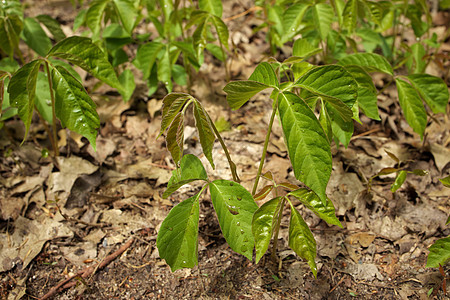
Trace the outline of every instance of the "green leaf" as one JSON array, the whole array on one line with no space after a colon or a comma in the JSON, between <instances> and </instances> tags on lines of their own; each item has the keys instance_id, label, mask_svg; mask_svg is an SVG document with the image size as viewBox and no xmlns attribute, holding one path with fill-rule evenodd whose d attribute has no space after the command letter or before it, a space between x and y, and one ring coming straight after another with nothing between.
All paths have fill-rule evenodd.
<instances>
[{"instance_id":1,"label":"green leaf","mask_svg":"<svg viewBox=\"0 0 450 300\"><path fill-rule=\"evenodd\" d=\"M123 88L120 83L112 66L108 61L106 56L99 47L94 44L91 39L83 37L73 36L63 40L55 45L48 53L47 57L53 56L65 59L71 63L80 67L98 79L115 88L121 93L124 93Z\"/></svg>"},{"instance_id":2,"label":"green leaf","mask_svg":"<svg viewBox=\"0 0 450 300\"><path fill-rule=\"evenodd\" d=\"M136 56L133 62L134 65L143 72L143 78L149 78L153 66L160 50L164 47L164 43L154 42L149 42L140 46L137 51Z\"/></svg>"},{"instance_id":3,"label":"green leaf","mask_svg":"<svg viewBox=\"0 0 450 300\"><path fill-rule=\"evenodd\" d=\"M392 185L390 189L392 193L395 193L403 184L406 178L407 172L403 170L401 171L400 171L396 177L395 181Z\"/></svg>"},{"instance_id":4,"label":"green leaf","mask_svg":"<svg viewBox=\"0 0 450 300\"><path fill-rule=\"evenodd\" d=\"M315 47L309 43L306 39L298 39L294 42L293 49L293 56L301 57L306 58L315 54L319 53L323 50L322 49Z\"/></svg>"},{"instance_id":5,"label":"green leaf","mask_svg":"<svg viewBox=\"0 0 450 300\"><path fill-rule=\"evenodd\" d=\"M359 106L366 115L367 116L375 120L381 120L379 115L377 103L377 95L370 90L364 87L359 86L358 89L358 104Z\"/></svg>"},{"instance_id":6,"label":"green leaf","mask_svg":"<svg viewBox=\"0 0 450 300\"><path fill-rule=\"evenodd\" d=\"M178 166L183 155L184 137L184 114L180 111L175 117L168 130L166 138L167 147L170 152L174 162Z\"/></svg>"},{"instance_id":7,"label":"green leaf","mask_svg":"<svg viewBox=\"0 0 450 300\"><path fill-rule=\"evenodd\" d=\"M125 69L119 76L119 81L121 84L123 88L123 92L124 92L122 95L125 102L129 101L136 87L134 75L130 69Z\"/></svg>"},{"instance_id":8,"label":"green leaf","mask_svg":"<svg viewBox=\"0 0 450 300\"><path fill-rule=\"evenodd\" d=\"M194 113L195 123L197 130L199 134L200 141L203 151L203 152L210 163L213 169L215 168L212 155L212 151L214 144L215 136L211 122L211 120L209 116L200 102L196 101L194 103Z\"/></svg>"},{"instance_id":9,"label":"green leaf","mask_svg":"<svg viewBox=\"0 0 450 300\"><path fill-rule=\"evenodd\" d=\"M221 47L218 46L214 44L208 43L206 46L206 48L214 57L223 62L227 61L226 60L226 57L223 53Z\"/></svg>"},{"instance_id":10,"label":"green leaf","mask_svg":"<svg viewBox=\"0 0 450 300\"><path fill-rule=\"evenodd\" d=\"M337 139L336 144L338 145L340 141L347 148L353 134L354 128L353 122L351 119L343 118L340 112L334 107L327 103L326 105L328 113L332 122L331 127L332 125L333 136Z\"/></svg>"},{"instance_id":11,"label":"green leaf","mask_svg":"<svg viewBox=\"0 0 450 300\"><path fill-rule=\"evenodd\" d=\"M440 179L439 179L442 184L447 187L450 188L450 175L444 178Z\"/></svg>"},{"instance_id":12,"label":"green leaf","mask_svg":"<svg viewBox=\"0 0 450 300\"><path fill-rule=\"evenodd\" d=\"M58 42L67 37L61 28L61 27L59 22L48 15L40 15L35 18L39 21L39 22L45 26L50 32L52 34L55 41Z\"/></svg>"},{"instance_id":13,"label":"green leaf","mask_svg":"<svg viewBox=\"0 0 450 300\"><path fill-rule=\"evenodd\" d=\"M32 49L41 56L45 56L52 46L52 44L49 38L44 31L39 23L33 18L25 18L23 32L24 40L27 44Z\"/></svg>"},{"instance_id":14,"label":"green leaf","mask_svg":"<svg viewBox=\"0 0 450 300\"><path fill-rule=\"evenodd\" d=\"M137 6L135 5L139 2L132 0L113 0L114 3L116 7L121 20L121 22L126 31L131 34L135 26L135 24L138 14Z\"/></svg>"},{"instance_id":15,"label":"green leaf","mask_svg":"<svg viewBox=\"0 0 450 300\"><path fill-rule=\"evenodd\" d=\"M227 100L230 107L234 110L238 109L248 101L248 100L259 92L265 89L270 87L270 86L254 81L234 81L236 82L231 82L226 85L223 90L227 93Z\"/></svg>"},{"instance_id":16,"label":"green leaf","mask_svg":"<svg viewBox=\"0 0 450 300\"><path fill-rule=\"evenodd\" d=\"M272 67L269 63L265 62L261 62L255 69L249 78L250 81L255 81L266 85L272 87L276 88L280 86L279 85L277 77Z\"/></svg>"},{"instance_id":17,"label":"green leaf","mask_svg":"<svg viewBox=\"0 0 450 300\"><path fill-rule=\"evenodd\" d=\"M8 56L12 58L14 54L15 49L18 47L20 34L23 28L23 24L21 18L17 15L9 15L5 17L0 17L0 41L1 39L0 47Z\"/></svg>"},{"instance_id":18,"label":"green leaf","mask_svg":"<svg viewBox=\"0 0 450 300\"><path fill-rule=\"evenodd\" d=\"M225 23L217 16L213 16L211 19L211 20L213 24L216 29L220 43L227 49L229 50L228 40L229 38L229 32L227 27ZM220 2L222 1L217 1Z\"/></svg>"},{"instance_id":19,"label":"green leaf","mask_svg":"<svg viewBox=\"0 0 450 300\"><path fill-rule=\"evenodd\" d=\"M353 77L357 83L359 87L362 87L367 89L376 95L377 91L377 90L373 82L372 78L362 67L355 65L346 65L345 68Z\"/></svg>"},{"instance_id":20,"label":"green leaf","mask_svg":"<svg viewBox=\"0 0 450 300\"><path fill-rule=\"evenodd\" d=\"M80 27L86 23L86 21L87 9L83 9L79 11L74 20L73 29L73 31L75 31Z\"/></svg>"},{"instance_id":21,"label":"green leaf","mask_svg":"<svg viewBox=\"0 0 450 300\"><path fill-rule=\"evenodd\" d=\"M219 17L220 19L222 16L222 10L223 12L222 1L220 0L199 0L198 2L200 10L203 10L209 12L215 16Z\"/></svg>"},{"instance_id":22,"label":"green leaf","mask_svg":"<svg viewBox=\"0 0 450 300\"><path fill-rule=\"evenodd\" d=\"M422 139L427 123L427 116L426 111L419 96L412 86L408 83L401 79L396 78L396 83L398 92L399 102L405 116L405 118L408 123L413 129Z\"/></svg>"},{"instance_id":23,"label":"green leaf","mask_svg":"<svg viewBox=\"0 0 450 300\"><path fill-rule=\"evenodd\" d=\"M47 73L39 72L38 75L36 85L35 106L38 110L40 114L49 124L53 124L52 107L51 102L51 98Z\"/></svg>"},{"instance_id":24,"label":"green leaf","mask_svg":"<svg viewBox=\"0 0 450 300\"><path fill-rule=\"evenodd\" d=\"M172 176L169 181L167 188L163 195L163 198L166 198L182 186L191 182L198 180L208 181L208 177L206 171L201 162L199 158L191 154L187 154L182 157L180 164L180 167L172 172Z\"/></svg>"},{"instance_id":25,"label":"green leaf","mask_svg":"<svg viewBox=\"0 0 450 300\"><path fill-rule=\"evenodd\" d=\"M183 93L171 93L166 96L163 100L163 107L162 114L161 129L158 137L162 135L172 122L175 117L182 108L191 97L187 94Z\"/></svg>"},{"instance_id":26,"label":"green leaf","mask_svg":"<svg viewBox=\"0 0 450 300\"><path fill-rule=\"evenodd\" d=\"M283 26L283 34L280 41L284 44L286 42L296 35L301 28L303 17L309 5L302 3L296 3L289 7L285 12L283 16L282 22Z\"/></svg>"},{"instance_id":27,"label":"green leaf","mask_svg":"<svg viewBox=\"0 0 450 300\"><path fill-rule=\"evenodd\" d=\"M329 142L331 142L333 135L332 133L331 120L329 116L324 102L322 100L321 102L319 118L319 121L327 137Z\"/></svg>"},{"instance_id":28,"label":"green leaf","mask_svg":"<svg viewBox=\"0 0 450 300\"><path fill-rule=\"evenodd\" d=\"M178 269L185 268L192 268L198 264L198 234L199 212L199 198L201 193L181 202L172 209L162 223L157 238L157 245L160 257L166 260L170 267L172 272Z\"/></svg>"},{"instance_id":29,"label":"green leaf","mask_svg":"<svg viewBox=\"0 0 450 300\"><path fill-rule=\"evenodd\" d=\"M273 230L274 228L282 210L280 205L282 197L278 197L273 199L272 199L262 205L259 209L255 211L252 221L252 231L254 238L255 242L256 256L256 262L257 264L267 250L269 246L271 238L273 234Z\"/></svg>"},{"instance_id":30,"label":"green leaf","mask_svg":"<svg viewBox=\"0 0 450 300\"><path fill-rule=\"evenodd\" d=\"M293 166L295 177L304 183L314 191L325 204L326 200L325 190L331 174L332 163L330 145L322 127L313 112L305 102L293 93L285 92L278 95L278 107L280 115L280 119L290 159Z\"/></svg>"},{"instance_id":31,"label":"green leaf","mask_svg":"<svg viewBox=\"0 0 450 300\"><path fill-rule=\"evenodd\" d=\"M88 28L92 30L93 34L94 37L99 36L98 35L100 31L103 14L105 10L106 6L110 1L111 0L94 0L90 5L88 11L87 9L86 18L86 24Z\"/></svg>"},{"instance_id":32,"label":"green leaf","mask_svg":"<svg viewBox=\"0 0 450 300\"><path fill-rule=\"evenodd\" d=\"M427 261L426 267L434 268L438 268L440 264L441 265L444 266L450 259L450 235L449 237L443 238L436 241L429 249L430 252L428 256Z\"/></svg>"},{"instance_id":33,"label":"green leaf","mask_svg":"<svg viewBox=\"0 0 450 300\"><path fill-rule=\"evenodd\" d=\"M25 65L16 72L12 77L8 86L8 91L10 98L11 106L18 108L18 114L25 126L25 133L24 140L26 139L30 126L33 114L35 104L36 82L39 69L43 61L39 59L40 60L35 60Z\"/></svg>"},{"instance_id":34,"label":"green leaf","mask_svg":"<svg viewBox=\"0 0 450 300\"><path fill-rule=\"evenodd\" d=\"M411 84L419 93L419 94L431 109L435 113L445 113L446 109L449 99L449 94L447 86L441 78L426 74L414 74L407 77L411 83Z\"/></svg>"},{"instance_id":35,"label":"green leaf","mask_svg":"<svg viewBox=\"0 0 450 300\"><path fill-rule=\"evenodd\" d=\"M423 73L425 70L426 66L426 62L423 57L427 54L425 49L422 43L416 43L412 45L410 49L411 55L407 62L408 67L411 71L409 72L414 74Z\"/></svg>"},{"instance_id":36,"label":"green leaf","mask_svg":"<svg viewBox=\"0 0 450 300\"><path fill-rule=\"evenodd\" d=\"M157 70L158 78L159 81L163 82L166 88L169 93L172 92L173 84L172 86L171 76L172 78L171 69L170 54L169 47L166 47L166 50L163 55L157 66Z\"/></svg>"},{"instance_id":37,"label":"green leaf","mask_svg":"<svg viewBox=\"0 0 450 300\"><path fill-rule=\"evenodd\" d=\"M290 202L291 208L291 215L289 229L289 244L290 248L294 250L301 258L306 259L315 277L317 277L317 267L315 262L316 254L316 242L308 226L294 206Z\"/></svg>"},{"instance_id":38,"label":"green leaf","mask_svg":"<svg viewBox=\"0 0 450 300\"><path fill-rule=\"evenodd\" d=\"M384 57L374 53L357 53L346 56L339 61L339 64L344 66L353 65L359 66L363 68L369 72L382 72L387 74L394 75L392 67L389 63Z\"/></svg>"},{"instance_id":39,"label":"green leaf","mask_svg":"<svg viewBox=\"0 0 450 300\"><path fill-rule=\"evenodd\" d=\"M52 69L52 73L53 87L55 91L55 108L56 116L60 119L63 126L87 138L95 151L96 148L96 142L97 130L100 126L99 116L96 111L96 106L85 90L82 84L71 75L64 67L57 66Z\"/></svg>"},{"instance_id":40,"label":"green leaf","mask_svg":"<svg viewBox=\"0 0 450 300\"><path fill-rule=\"evenodd\" d=\"M231 181L223 180L215 180L209 184L212 202L217 215L222 232L227 242L232 250L243 255L251 261L253 256L254 240L252 232L252 219L254 213L258 208L251 195L246 189L239 184Z\"/></svg>"},{"instance_id":41,"label":"green leaf","mask_svg":"<svg viewBox=\"0 0 450 300\"><path fill-rule=\"evenodd\" d=\"M334 12L332 7L329 4L325 3L319 3L313 6L312 5L314 21L315 26L318 30L320 36L323 41L325 40L328 35L328 34L331 29L331 25L333 21L334 16Z\"/></svg>"},{"instance_id":42,"label":"green leaf","mask_svg":"<svg viewBox=\"0 0 450 300\"><path fill-rule=\"evenodd\" d=\"M289 193L288 196L291 195L301 201L306 207L312 211L319 217L331 225L336 225L342 228L344 228L338 219L335 214L335 208L331 200L327 196L327 202L324 204L313 191L310 191L304 188L299 189Z\"/></svg>"},{"instance_id":43,"label":"green leaf","mask_svg":"<svg viewBox=\"0 0 450 300\"><path fill-rule=\"evenodd\" d=\"M295 82L295 85L305 89L314 94L328 98L336 98L343 102L351 109L357 98L357 84L352 75L348 72L343 67L335 65L328 65L315 68L309 71Z\"/></svg>"},{"instance_id":44,"label":"green leaf","mask_svg":"<svg viewBox=\"0 0 450 300\"><path fill-rule=\"evenodd\" d=\"M355 29L357 24L358 10L358 0L348 0L345 6L342 14L344 27L347 28L350 33L352 33Z\"/></svg>"}]
</instances>

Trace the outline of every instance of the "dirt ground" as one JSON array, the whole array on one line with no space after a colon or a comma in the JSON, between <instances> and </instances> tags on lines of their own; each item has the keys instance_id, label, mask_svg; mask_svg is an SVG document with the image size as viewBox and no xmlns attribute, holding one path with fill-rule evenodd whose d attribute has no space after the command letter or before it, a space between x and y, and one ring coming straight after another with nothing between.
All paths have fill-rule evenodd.
<instances>
[{"instance_id":1,"label":"dirt ground","mask_svg":"<svg viewBox=\"0 0 450 300\"><path fill-rule=\"evenodd\" d=\"M0 131L0 248L3 254L0 264L0 299L39 299L61 282L83 270L92 272L85 280L76 275L72 285L57 292L53 299L381 299L450 299L441 288L444 279L438 270L425 267L429 246L438 239L450 235L450 228L445 226L450 209L450 191L437 181L450 173L450 113L437 115L430 119L424 141L408 127L400 111L395 88L387 87L379 97L381 123L361 116L362 125L355 122L355 133L348 148L333 146L333 170L327 191L336 208L336 213L344 228L329 226L301 205L297 207L316 237L318 274L316 280L307 266L288 246L288 211L282 221L276 263L271 258L271 248L257 265L232 251L224 240L208 194L202 195L199 230L199 266L171 272L169 266L159 257L155 242L159 226L172 207L198 190L197 186L185 186L167 199L161 198L174 166L162 138L156 139L161 121L160 110L164 93L162 87L153 97L147 97L145 83L138 78L136 90L131 100L125 103L105 85L92 92L102 123L97 142L97 152L93 151L84 138L63 129L59 132L61 156L57 158L42 157L42 148L51 149L43 127L36 118L26 143L20 145L25 130L18 119L9 120ZM226 76L221 63L207 56L191 92L202 102L213 119L225 118L232 128L222 134L237 167L244 187L250 189L255 177L270 116L271 104L267 94L261 93L238 111L228 109L223 88ZM262 22L253 14L234 19L228 18L252 7L251 1L224 1L224 16L236 51L229 59L232 79L247 79L258 62L268 59L269 47L264 33L251 30ZM283 142L281 127L275 125L264 170L271 170L277 179L296 182ZM37 3L29 0L26 12L30 17L46 12L61 21L69 34L76 12L68 0L48 0ZM423 169L429 173L424 176L409 174L403 187L393 195L389 190L394 178L390 175L373 178L370 190L367 183L381 168L397 166L388 153L393 153L408 170ZM231 179L223 151L217 143L213 152L217 170L207 169L213 178ZM186 153L198 154L205 163L197 137L193 133L193 122L186 125ZM449 12L439 12L435 17L435 29L438 33L449 29ZM441 50L448 55L450 44L448 40ZM375 77L378 88L382 87L383 78ZM442 75L440 70L431 66L430 71ZM90 78L85 85L92 86L96 83ZM449 275L448 265L443 270ZM280 58L289 54L280 52Z\"/></svg>"}]
</instances>

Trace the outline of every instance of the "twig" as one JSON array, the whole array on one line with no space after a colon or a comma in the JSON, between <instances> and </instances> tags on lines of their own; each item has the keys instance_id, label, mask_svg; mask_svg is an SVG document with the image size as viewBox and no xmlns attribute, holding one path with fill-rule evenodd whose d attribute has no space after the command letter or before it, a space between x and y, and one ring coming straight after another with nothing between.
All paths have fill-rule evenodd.
<instances>
[{"instance_id":1,"label":"twig","mask_svg":"<svg viewBox=\"0 0 450 300\"><path fill-rule=\"evenodd\" d=\"M255 6L250 8L245 11L233 16L223 19L224 22L226 22L239 18L248 14L254 11L262 10L264 8L257 6Z\"/></svg>"},{"instance_id":2,"label":"twig","mask_svg":"<svg viewBox=\"0 0 450 300\"><path fill-rule=\"evenodd\" d=\"M130 240L113 253L109 255L100 263L94 266L90 266L78 272L74 275L64 280L55 286L56 287L51 288L49 292L43 296L40 300L48 299L54 296L58 293L60 289L67 289L76 285L77 283L76 281L72 281L72 279L79 278L86 278L94 274L96 270L103 268L128 249L132 244L135 238L131 238Z\"/></svg>"},{"instance_id":3,"label":"twig","mask_svg":"<svg viewBox=\"0 0 450 300\"><path fill-rule=\"evenodd\" d=\"M343 282L346 277L346 275L344 275L339 281L329 292L330 295L342 282Z\"/></svg>"}]
</instances>

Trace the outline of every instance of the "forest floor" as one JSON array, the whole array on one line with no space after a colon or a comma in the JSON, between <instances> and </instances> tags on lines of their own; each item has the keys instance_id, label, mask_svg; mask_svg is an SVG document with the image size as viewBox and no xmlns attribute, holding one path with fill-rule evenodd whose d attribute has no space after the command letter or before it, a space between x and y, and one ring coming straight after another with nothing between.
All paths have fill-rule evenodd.
<instances>
[{"instance_id":1,"label":"forest floor","mask_svg":"<svg viewBox=\"0 0 450 300\"><path fill-rule=\"evenodd\" d=\"M298 207L316 238L318 275L316 280L307 266L287 245L289 215L283 217L278 246L279 263L272 262L269 251L257 265L232 251L224 240L208 194L203 196L200 207L199 242L199 266L172 272L166 262L159 257L155 242L159 226L172 207L198 190L195 186L185 186L166 200L161 197L174 167L162 138L156 139L160 128L163 87L149 99L144 81L137 81L137 88L130 102L125 103L105 85L92 93L102 122L95 153L84 138L63 129L59 132L61 156L54 159L42 157L42 148L51 149L43 127L36 119L27 140L20 146L25 131L20 119L8 120L0 134L0 299L38 299L64 280L84 270L93 271L87 278L76 277L74 285L57 292L53 299L376 299L427 299L429 293L438 299L448 298L441 289L443 278L438 270L425 267L429 246L435 241L450 234L445 222L450 211L450 191L437 181L450 173L450 114L440 114L430 119L423 142L406 123L399 108L395 87L387 87L379 97L381 122L362 117L362 124L355 123L355 133L348 148L333 146L333 170L327 191L336 208L336 213L344 227L328 226L308 210ZM223 64L207 56L191 91L204 105L214 121L223 117L232 127L222 135L238 168L243 186L250 189L255 177L270 116L271 102L267 94L261 93L238 111L229 110L222 87L226 84ZM227 20L235 51L228 61L233 79L248 79L256 64L269 58L269 47L264 32L253 32L252 28L262 23L254 14L248 14L240 18ZM284 143L280 127L275 125L264 170L271 170L277 180L295 180ZM26 11L30 16L46 13L59 19L69 34L76 11L68 0L34 2ZM422 169L429 173L424 176L409 174L403 187L394 194L389 190L394 178L388 175L374 178L369 191L367 181L383 168L397 166L388 153L393 153L407 170ZM213 153L217 170L207 169L213 178L231 179L226 160L220 145L215 145ZM251 1L224 1L224 18L233 16L251 7ZM186 123L187 153L198 154L205 163L197 137L192 134L193 123ZM439 12L435 17L435 32L447 31L450 22L449 12ZM440 69L430 66L432 74L442 76ZM450 52L450 40L441 50ZM94 86L91 78L85 84ZM105 261L103 268L95 267ZM384 85L381 77L378 87Z\"/></svg>"}]
</instances>

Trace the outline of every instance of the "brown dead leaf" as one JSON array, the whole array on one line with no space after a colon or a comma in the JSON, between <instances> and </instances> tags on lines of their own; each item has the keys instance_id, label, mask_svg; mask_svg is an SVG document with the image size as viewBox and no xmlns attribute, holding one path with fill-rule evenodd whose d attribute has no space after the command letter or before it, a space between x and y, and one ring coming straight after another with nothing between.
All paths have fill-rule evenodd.
<instances>
[{"instance_id":1,"label":"brown dead leaf","mask_svg":"<svg viewBox=\"0 0 450 300\"><path fill-rule=\"evenodd\" d=\"M374 241L376 236L373 234L365 232L360 232L351 235L346 238L346 242L347 242L353 245L357 243L359 243L362 247L366 248Z\"/></svg>"},{"instance_id":2,"label":"brown dead leaf","mask_svg":"<svg viewBox=\"0 0 450 300\"><path fill-rule=\"evenodd\" d=\"M430 150L433 155L436 165L440 172L441 171L442 171L446 165L450 162L450 149L447 148L436 143L431 143L430 146Z\"/></svg>"}]
</instances>

